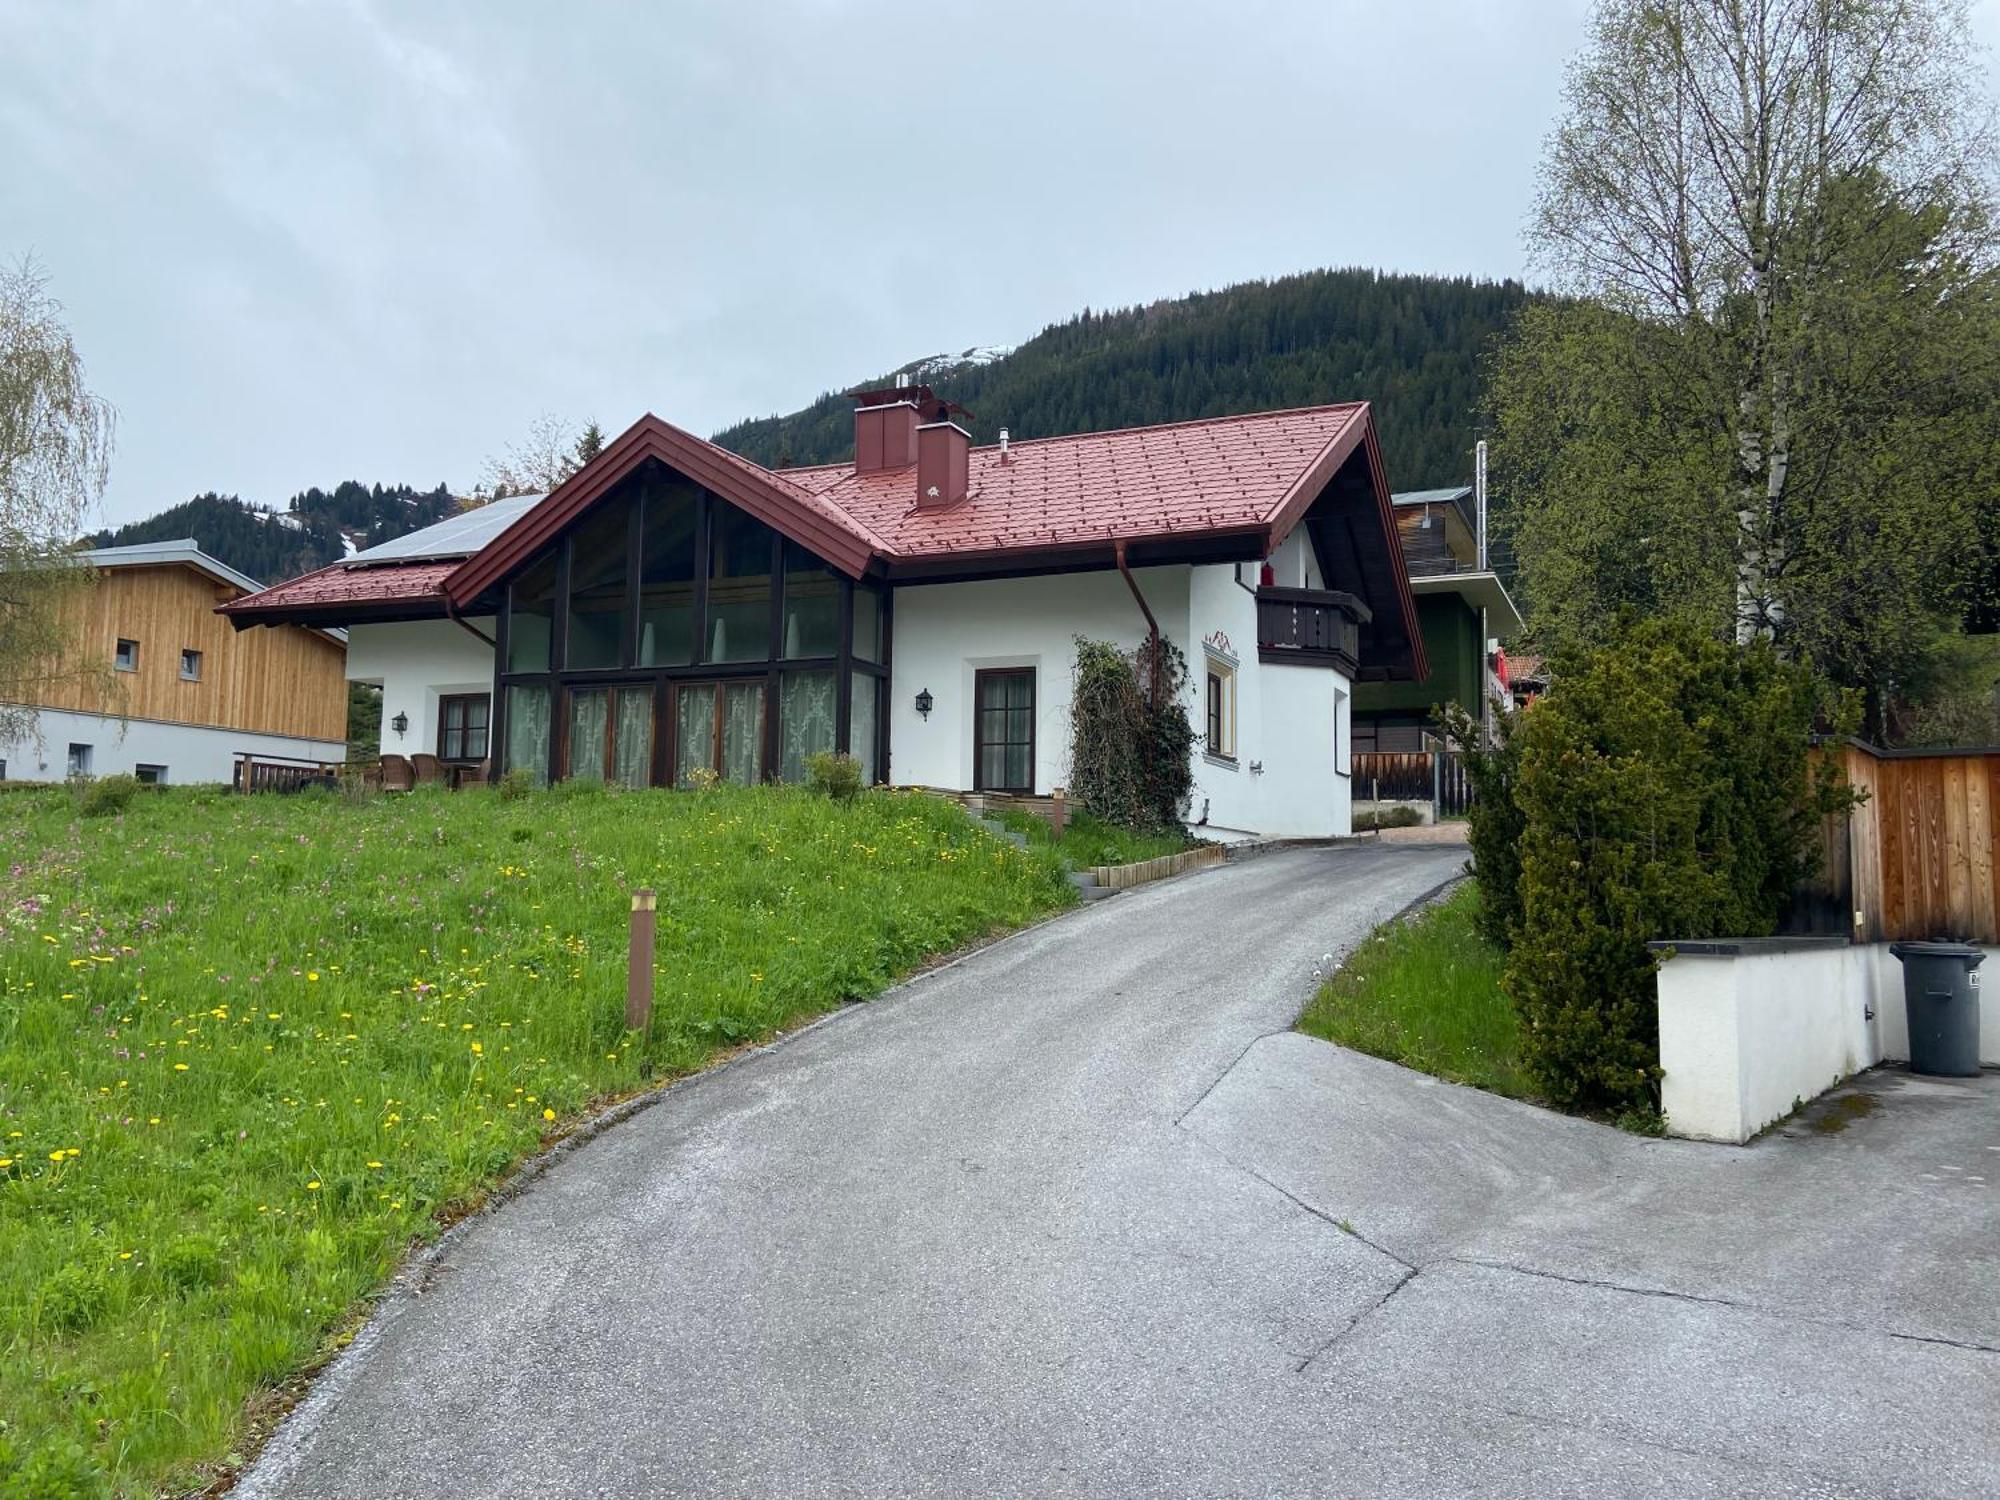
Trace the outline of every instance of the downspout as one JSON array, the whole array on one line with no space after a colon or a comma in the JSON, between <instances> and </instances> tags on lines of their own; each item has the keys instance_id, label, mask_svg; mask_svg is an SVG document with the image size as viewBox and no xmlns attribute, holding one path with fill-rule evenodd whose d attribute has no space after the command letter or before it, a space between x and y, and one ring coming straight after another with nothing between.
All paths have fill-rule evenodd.
<instances>
[{"instance_id":1,"label":"downspout","mask_svg":"<svg viewBox=\"0 0 2000 1500\"><path fill-rule=\"evenodd\" d=\"M458 614L447 593L444 598L447 617L488 646L497 653L497 640L488 636Z\"/></svg>"},{"instance_id":2,"label":"downspout","mask_svg":"<svg viewBox=\"0 0 2000 1500\"><path fill-rule=\"evenodd\" d=\"M1157 706L1162 696L1161 636L1157 622L1128 565L1125 540L1114 540L1114 555L1117 567L1126 582L1149 627L1150 683L1150 701Z\"/></svg>"}]
</instances>

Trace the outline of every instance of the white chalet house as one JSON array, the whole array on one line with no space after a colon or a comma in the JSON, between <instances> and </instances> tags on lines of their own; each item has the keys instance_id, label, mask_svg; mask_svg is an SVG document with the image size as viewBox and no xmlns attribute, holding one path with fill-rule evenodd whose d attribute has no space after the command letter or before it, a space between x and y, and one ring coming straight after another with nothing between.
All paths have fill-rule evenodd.
<instances>
[{"instance_id":1,"label":"white chalet house","mask_svg":"<svg viewBox=\"0 0 2000 1500\"><path fill-rule=\"evenodd\" d=\"M552 494L495 503L224 606L236 627L307 624L348 630L347 675L383 689L383 752L641 785L674 785L704 766L728 780L800 779L808 753L838 747L859 756L871 782L1043 795L1066 783L1074 641L1080 636L1137 647L1155 630L1186 655L1198 741L1189 821L1217 835L1328 836L1350 831L1349 711L1355 681L1422 680L1428 669L1369 406L1350 403L975 448L951 405L919 385L857 396L854 462L771 471L646 415Z\"/></svg>"}]
</instances>

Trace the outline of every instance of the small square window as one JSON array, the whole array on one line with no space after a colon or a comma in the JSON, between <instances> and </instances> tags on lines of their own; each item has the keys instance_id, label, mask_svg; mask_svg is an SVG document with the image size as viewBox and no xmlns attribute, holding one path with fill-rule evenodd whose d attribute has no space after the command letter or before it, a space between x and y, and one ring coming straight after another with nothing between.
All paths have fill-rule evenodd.
<instances>
[{"instance_id":1,"label":"small square window","mask_svg":"<svg viewBox=\"0 0 2000 1500\"><path fill-rule=\"evenodd\" d=\"M202 665L202 651L184 648L181 653L180 678L185 681L197 682L201 680Z\"/></svg>"},{"instance_id":2,"label":"small square window","mask_svg":"<svg viewBox=\"0 0 2000 1500\"><path fill-rule=\"evenodd\" d=\"M70 743L67 748L67 774L71 776L82 776L90 774L92 763L92 745L83 743Z\"/></svg>"},{"instance_id":3,"label":"small square window","mask_svg":"<svg viewBox=\"0 0 2000 1500\"><path fill-rule=\"evenodd\" d=\"M168 779L168 769L165 765L147 764L138 764L135 768L136 779L143 784L165 784Z\"/></svg>"},{"instance_id":4,"label":"small square window","mask_svg":"<svg viewBox=\"0 0 2000 1500\"><path fill-rule=\"evenodd\" d=\"M135 640L119 638L116 643L116 647L114 660L116 669L125 672L136 672L138 668L139 643Z\"/></svg>"}]
</instances>

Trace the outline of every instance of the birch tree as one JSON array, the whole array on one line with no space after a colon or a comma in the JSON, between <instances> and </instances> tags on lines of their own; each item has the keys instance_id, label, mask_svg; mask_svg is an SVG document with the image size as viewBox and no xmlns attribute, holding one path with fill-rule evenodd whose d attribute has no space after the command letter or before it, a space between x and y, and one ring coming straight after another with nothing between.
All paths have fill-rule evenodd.
<instances>
[{"instance_id":1,"label":"birch tree","mask_svg":"<svg viewBox=\"0 0 2000 1500\"><path fill-rule=\"evenodd\" d=\"M1531 315L1500 357L1494 396L1500 467L1520 477L1519 542L1530 590L1583 573L1578 544L1623 546L1625 566L1679 575L1670 605L1725 616L1739 640L1765 636L1816 659L1846 681L1870 687L1957 609L1978 554L1978 511L1994 503L2000 357L1992 208L1994 140L1979 58L1956 0L1605 0L1566 86L1566 110L1547 144L1532 232L1536 261L1570 300ZM1869 576L1853 564L1863 558L1898 588L1881 623L1852 619L1835 595ZM1545 447L1580 438L1602 449L1588 468ZM1628 517L1607 527L1598 511L1614 497ZM1530 399L1568 409L1566 419L1520 407Z\"/></svg>"},{"instance_id":2,"label":"birch tree","mask_svg":"<svg viewBox=\"0 0 2000 1500\"><path fill-rule=\"evenodd\" d=\"M91 671L69 637L69 599L91 579L74 546L103 491L113 437L114 413L86 384L83 364L41 270L30 261L0 268L0 743L21 741L31 735L35 716L29 706L51 685Z\"/></svg>"}]
</instances>

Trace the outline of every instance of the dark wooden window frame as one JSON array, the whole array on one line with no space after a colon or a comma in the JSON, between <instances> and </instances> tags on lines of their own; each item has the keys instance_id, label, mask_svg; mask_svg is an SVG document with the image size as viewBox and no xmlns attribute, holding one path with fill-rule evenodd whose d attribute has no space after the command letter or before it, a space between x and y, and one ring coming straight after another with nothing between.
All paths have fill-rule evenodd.
<instances>
[{"instance_id":1,"label":"dark wooden window frame","mask_svg":"<svg viewBox=\"0 0 2000 1500\"><path fill-rule=\"evenodd\" d=\"M566 766L570 747L571 696L578 691L607 691L614 695L608 703L603 761L595 774L607 784L613 781L617 744L617 693L624 690L651 689L653 693L653 751L650 768L656 774L659 763L659 713L658 690L651 675L635 679L629 673L617 680L579 680L584 674L559 673L551 708L552 728L558 759L551 761L551 781L576 774L573 769L559 773L557 768ZM592 673L594 679L604 674Z\"/></svg>"},{"instance_id":2,"label":"dark wooden window frame","mask_svg":"<svg viewBox=\"0 0 2000 1500\"><path fill-rule=\"evenodd\" d=\"M437 737L436 753L439 760L454 764L475 764L488 758L492 749L492 696L487 693L462 693L458 694L440 694L438 702ZM453 755L447 751L454 726L450 723L453 709L474 702L482 704L486 711L485 722L479 729L485 743L477 754L465 751L462 740L469 727L461 723L456 728L461 737L460 753Z\"/></svg>"},{"instance_id":3,"label":"dark wooden window frame","mask_svg":"<svg viewBox=\"0 0 2000 1500\"><path fill-rule=\"evenodd\" d=\"M547 688L551 704L547 766L555 780L566 754L567 692L574 688L652 685L654 689L653 785L671 786L677 758L674 690L683 683L762 680L765 684L762 755L764 780L776 777L781 748L782 678L787 671L832 670L838 677L836 747L850 746L852 679L865 676L886 682L891 676L894 591L880 580L840 580L840 648L835 656L783 658L784 535L772 527L770 654L762 660L715 662L706 660L711 638L707 601L715 507L729 502L696 486L696 547L693 606L694 662L656 667L623 666L567 671L554 665L566 661L573 535L555 540L556 577L551 603L549 670L508 673L512 580L551 554L539 553L498 586L495 673L488 727L489 754L503 767L507 742L506 689L517 686ZM626 663L636 663L640 622L641 553L646 510L661 493L657 470L640 475L628 536ZM881 598L881 662L870 662L853 655L853 591L863 587L875 589ZM875 761L886 781L891 754L890 715L885 692L878 691Z\"/></svg>"},{"instance_id":4,"label":"dark wooden window frame","mask_svg":"<svg viewBox=\"0 0 2000 1500\"><path fill-rule=\"evenodd\" d=\"M975 791L1032 794L1034 790L1038 702L1037 670L1030 666L975 670L973 698L973 782ZM1027 756L1028 781L1026 786L996 786L985 783L982 769L983 751L990 742L1009 748L1021 742L1011 740L988 742L984 737L983 692L988 679L1025 676L1029 684Z\"/></svg>"},{"instance_id":5,"label":"dark wooden window frame","mask_svg":"<svg viewBox=\"0 0 2000 1500\"><path fill-rule=\"evenodd\" d=\"M139 669L140 642L135 639L121 637L116 639L114 650L114 667L121 672L136 673ZM130 647L129 655L124 648Z\"/></svg>"}]
</instances>

